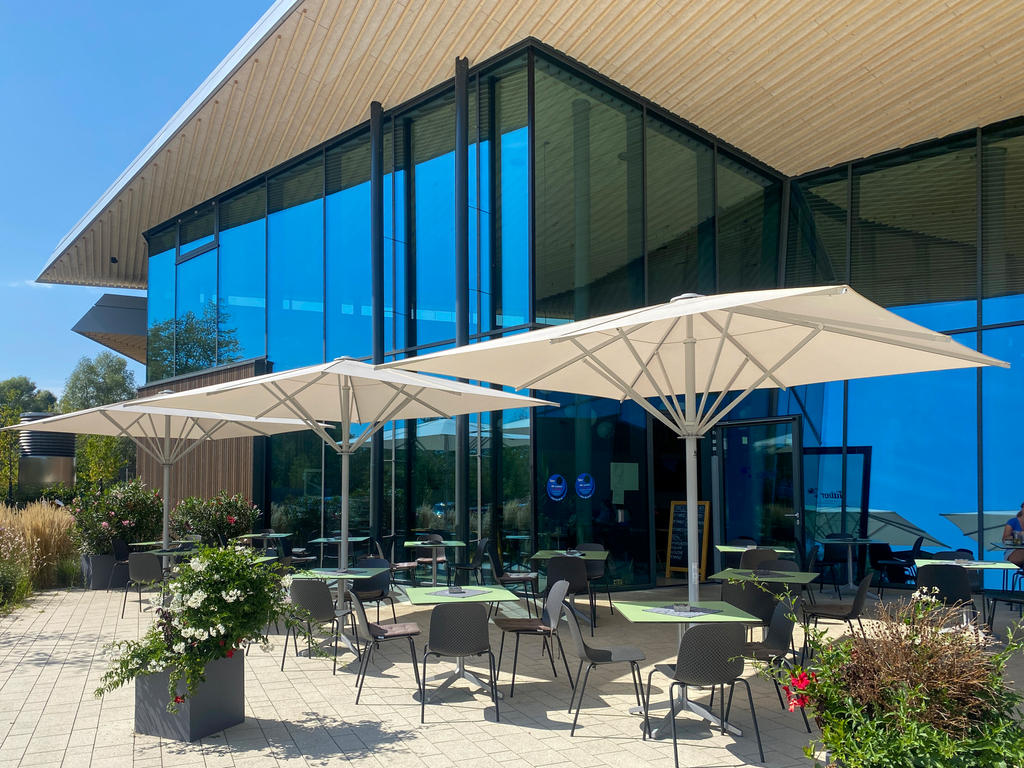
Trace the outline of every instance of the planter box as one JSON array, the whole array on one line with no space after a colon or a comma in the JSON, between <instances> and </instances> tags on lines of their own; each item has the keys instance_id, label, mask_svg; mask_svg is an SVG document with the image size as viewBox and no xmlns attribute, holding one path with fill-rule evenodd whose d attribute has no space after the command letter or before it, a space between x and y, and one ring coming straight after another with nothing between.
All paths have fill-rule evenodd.
<instances>
[{"instance_id":1,"label":"planter box","mask_svg":"<svg viewBox=\"0 0 1024 768\"><path fill-rule=\"evenodd\" d=\"M177 713L167 713L169 672L139 676L135 681L135 732L182 741L193 741L242 723L244 719L244 652L236 650L234 657L220 659L208 664L205 671L206 679L199 686L194 695L179 704ZM179 685L179 693L184 693L184 680Z\"/></svg>"},{"instance_id":2,"label":"planter box","mask_svg":"<svg viewBox=\"0 0 1024 768\"><path fill-rule=\"evenodd\" d=\"M112 580L110 579L111 573L115 566L115 560L113 555L81 555L81 567L85 586L90 589L108 589L108 583L111 588L124 588L128 579L128 566L118 566Z\"/></svg>"}]
</instances>

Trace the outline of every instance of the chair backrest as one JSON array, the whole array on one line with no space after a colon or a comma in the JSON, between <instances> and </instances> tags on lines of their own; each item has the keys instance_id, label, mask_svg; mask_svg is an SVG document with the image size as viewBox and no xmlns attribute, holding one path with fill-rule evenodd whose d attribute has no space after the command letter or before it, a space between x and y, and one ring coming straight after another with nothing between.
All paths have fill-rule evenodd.
<instances>
[{"instance_id":1,"label":"chair backrest","mask_svg":"<svg viewBox=\"0 0 1024 768\"><path fill-rule=\"evenodd\" d=\"M742 653L745 636L745 628L739 623L721 624L693 624L681 637L673 678L688 685L707 686L731 682L742 675L744 664Z\"/></svg>"},{"instance_id":2,"label":"chair backrest","mask_svg":"<svg viewBox=\"0 0 1024 768\"><path fill-rule=\"evenodd\" d=\"M379 558L388 560L390 566L390 560L385 553L382 541L379 537L374 536L370 538L370 545L372 549L376 551L376 556Z\"/></svg>"},{"instance_id":3,"label":"chair backrest","mask_svg":"<svg viewBox=\"0 0 1024 768\"><path fill-rule=\"evenodd\" d=\"M856 618L862 615L866 601L867 593L875 573L869 570L862 578L854 598L851 610L850 618Z\"/></svg>"},{"instance_id":4,"label":"chair backrest","mask_svg":"<svg viewBox=\"0 0 1024 768\"><path fill-rule=\"evenodd\" d=\"M740 563L741 553L726 552L722 554L721 559L723 568L738 568ZM749 537L737 537L727 541L728 546L746 547L747 546L756 546L756 541Z\"/></svg>"},{"instance_id":5,"label":"chair backrest","mask_svg":"<svg viewBox=\"0 0 1024 768\"><path fill-rule=\"evenodd\" d=\"M793 600L781 599L776 605L769 622L764 641L764 648L779 650L787 649L791 646L795 617L799 615L799 597Z\"/></svg>"},{"instance_id":6,"label":"chair backrest","mask_svg":"<svg viewBox=\"0 0 1024 768\"><path fill-rule=\"evenodd\" d=\"M593 579L598 579L603 578L605 573L606 560L585 560L588 578ZM581 552L602 552L606 549L602 544L594 542L586 542L577 545L576 549Z\"/></svg>"},{"instance_id":7,"label":"chair backrest","mask_svg":"<svg viewBox=\"0 0 1024 768\"><path fill-rule=\"evenodd\" d=\"M560 580L568 581L568 594L586 594L589 589L586 564L581 558L563 555L551 558L548 563L547 576L548 584L552 584Z\"/></svg>"},{"instance_id":8,"label":"chair backrest","mask_svg":"<svg viewBox=\"0 0 1024 768\"><path fill-rule=\"evenodd\" d=\"M370 597L382 597L388 594L390 586L390 563L387 559L365 556L361 556L357 562L359 568L385 568L383 572L367 579L353 581L350 591L354 592L366 599L373 599Z\"/></svg>"},{"instance_id":9,"label":"chair backrest","mask_svg":"<svg viewBox=\"0 0 1024 768\"><path fill-rule=\"evenodd\" d=\"M849 547L841 544L836 544L824 543L823 548L823 560L827 562L840 562L847 560ZM852 533L830 533L825 536L825 539L838 540L840 541L854 538Z\"/></svg>"},{"instance_id":10,"label":"chair backrest","mask_svg":"<svg viewBox=\"0 0 1024 768\"><path fill-rule=\"evenodd\" d=\"M293 548L291 540L287 537L285 537L278 540L278 556L282 558L287 557L291 557Z\"/></svg>"},{"instance_id":11,"label":"chair backrest","mask_svg":"<svg viewBox=\"0 0 1024 768\"><path fill-rule=\"evenodd\" d=\"M497 554L494 547L489 547L486 555L490 563L493 577L496 580L500 579L505 573L501 559Z\"/></svg>"},{"instance_id":12,"label":"chair backrest","mask_svg":"<svg viewBox=\"0 0 1024 768\"><path fill-rule=\"evenodd\" d=\"M146 552L140 553L129 553L128 560L129 579L136 582L155 582L163 580L163 570L159 556Z\"/></svg>"},{"instance_id":13,"label":"chair backrest","mask_svg":"<svg viewBox=\"0 0 1024 768\"><path fill-rule=\"evenodd\" d=\"M800 572L799 564L792 560L775 559L773 560L766 560L760 563L758 567L763 570L768 570L784 572Z\"/></svg>"},{"instance_id":14,"label":"chair backrest","mask_svg":"<svg viewBox=\"0 0 1024 768\"><path fill-rule=\"evenodd\" d=\"M914 543L910 553L911 559L916 559L920 558L925 537L923 535L917 537Z\"/></svg>"},{"instance_id":15,"label":"chair backrest","mask_svg":"<svg viewBox=\"0 0 1024 768\"><path fill-rule=\"evenodd\" d=\"M127 561L129 559L130 551L129 545L124 540L119 538L114 538L111 543L114 557L116 561L121 562Z\"/></svg>"},{"instance_id":16,"label":"chair backrest","mask_svg":"<svg viewBox=\"0 0 1024 768\"><path fill-rule=\"evenodd\" d=\"M471 564L473 568L478 569L482 568L484 560L489 551L490 543L490 539L486 537L482 537L477 543L475 552Z\"/></svg>"},{"instance_id":17,"label":"chair backrest","mask_svg":"<svg viewBox=\"0 0 1024 768\"><path fill-rule=\"evenodd\" d=\"M313 620L319 622L326 622L336 617L334 603L330 589L325 581L320 579L296 579L291 582L290 593L292 603L309 612Z\"/></svg>"},{"instance_id":18,"label":"chair backrest","mask_svg":"<svg viewBox=\"0 0 1024 768\"><path fill-rule=\"evenodd\" d=\"M219 546L223 548L227 547L228 545L227 539L225 535L221 533L216 533L215 535Z\"/></svg>"},{"instance_id":19,"label":"chair backrest","mask_svg":"<svg viewBox=\"0 0 1024 768\"><path fill-rule=\"evenodd\" d=\"M425 547L418 547L416 550L416 558L429 558L438 557L444 553L443 548ZM439 534L431 533L419 538L419 541L426 543L440 543L444 541L443 537Z\"/></svg>"},{"instance_id":20,"label":"chair backrest","mask_svg":"<svg viewBox=\"0 0 1024 768\"><path fill-rule=\"evenodd\" d=\"M553 630L556 630L560 617L562 604L564 601L568 591L569 583L563 579L549 585L548 594L544 602L542 613L542 621L544 625Z\"/></svg>"},{"instance_id":21,"label":"chair backrest","mask_svg":"<svg viewBox=\"0 0 1024 768\"><path fill-rule=\"evenodd\" d=\"M747 537L736 537L728 541L726 545L733 546L756 546L757 542L753 538Z\"/></svg>"},{"instance_id":22,"label":"chair backrest","mask_svg":"<svg viewBox=\"0 0 1024 768\"><path fill-rule=\"evenodd\" d=\"M581 660L585 660L589 659L588 647L585 641L576 616L567 603L562 602L561 613L565 618L569 628L570 635L572 642L567 651Z\"/></svg>"},{"instance_id":23,"label":"chair backrest","mask_svg":"<svg viewBox=\"0 0 1024 768\"><path fill-rule=\"evenodd\" d=\"M881 567L877 564L883 560L892 560L895 556L889 543L871 543L868 548L869 561L872 567L877 569Z\"/></svg>"},{"instance_id":24,"label":"chair backrest","mask_svg":"<svg viewBox=\"0 0 1024 768\"><path fill-rule=\"evenodd\" d=\"M756 617L765 624L770 620L780 595L786 591L786 586L777 584L756 584L752 582L727 582L722 585L721 599L739 609Z\"/></svg>"},{"instance_id":25,"label":"chair backrest","mask_svg":"<svg viewBox=\"0 0 1024 768\"><path fill-rule=\"evenodd\" d=\"M740 568L745 569L752 569L760 567L760 564L767 561L778 559L778 555L774 550L767 548L749 549L742 553L740 559Z\"/></svg>"},{"instance_id":26,"label":"chair backrest","mask_svg":"<svg viewBox=\"0 0 1024 768\"><path fill-rule=\"evenodd\" d=\"M440 655L458 657L476 655L487 652L490 648L487 609L483 603L443 603L435 606L431 614L428 645L430 652Z\"/></svg>"},{"instance_id":27,"label":"chair backrest","mask_svg":"<svg viewBox=\"0 0 1024 768\"><path fill-rule=\"evenodd\" d=\"M372 637L379 636L381 633L379 625L371 624L368 619L362 602L358 595L353 593L351 596L351 604L355 613L359 632L366 637Z\"/></svg>"},{"instance_id":28,"label":"chair backrest","mask_svg":"<svg viewBox=\"0 0 1024 768\"><path fill-rule=\"evenodd\" d=\"M939 592L936 596L945 603L949 605L973 601L972 588L967 569L954 564L943 565L925 565L918 569L916 581L918 588L938 588Z\"/></svg>"}]
</instances>

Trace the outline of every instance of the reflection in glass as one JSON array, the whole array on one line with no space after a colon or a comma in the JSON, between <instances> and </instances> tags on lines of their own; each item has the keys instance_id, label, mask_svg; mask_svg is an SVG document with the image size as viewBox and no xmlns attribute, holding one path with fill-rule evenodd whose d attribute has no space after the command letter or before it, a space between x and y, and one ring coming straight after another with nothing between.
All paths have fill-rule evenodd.
<instances>
[{"instance_id":1,"label":"reflection in glass","mask_svg":"<svg viewBox=\"0 0 1024 768\"><path fill-rule=\"evenodd\" d=\"M791 186L790 214L785 282L787 287L811 286L847 282L846 258L848 221L848 182L846 168L812 178L793 182Z\"/></svg>"},{"instance_id":2,"label":"reflection in glass","mask_svg":"<svg viewBox=\"0 0 1024 768\"><path fill-rule=\"evenodd\" d=\"M204 206L203 208L182 217L179 225L180 241L179 254L183 256L188 253L212 242L214 237L215 214L212 206Z\"/></svg>"},{"instance_id":3,"label":"reflection in glass","mask_svg":"<svg viewBox=\"0 0 1024 768\"><path fill-rule=\"evenodd\" d=\"M982 132L982 144L983 302L982 310L984 323L989 324L1024 320L1024 134L1019 123L1006 128Z\"/></svg>"},{"instance_id":4,"label":"reflection in glass","mask_svg":"<svg viewBox=\"0 0 1024 768\"><path fill-rule=\"evenodd\" d=\"M1024 417L1021 408L1021 394L1024 390L1024 326L990 330L982 332L982 350L987 354L1010 363L1010 369L991 367L982 369L982 399L983 404L982 427L984 466L984 507L987 512L1009 510L1007 518L1014 514L1024 500L1024 489L1020 476L1020 444L1024 429Z\"/></svg>"},{"instance_id":5,"label":"reflection in glass","mask_svg":"<svg viewBox=\"0 0 1024 768\"><path fill-rule=\"evenodd\" d=\"M415 446L412 469L414 529L435 529L452 532L456 528L455 509L455 419L423 419L415 422Z\"/></svg>"},{"instance_id":6,"label":"reflection in glass","mask_svg":"<svg viewBox=\"0 0 1024 768\"><path fill-rule=\"evenodd\" d=\"M268 437L270 489L271 487L270 510L264 524L279 532L293 532L292 545L298 547L305 546L308 541L321 535L321 517L323 513L324 467L333 452L326 448L321 438L311 431L302 431ZM332 554L331 548L325 548L324 555ZM310 550L319 555L319 549L314 546Z\"/></svg>"},{"instance_id":7,"label":"reflection in glass","mask_svg":"<svg viewBox=\"0 0 1024 768\"><path fill-rule=\"evenodd\" d=\"M722 293L776 286L778 267L777 262L780 182L755 171L746 165L719 152L717 157L718 269L718 292Z\"/></svg>"},{"instance_id":8,"label":"reflection in glass","mask_svg":"<svg viewBox=\"0 0 1024 768\"><path fill-rule=\"evenodd\" d=\"M215 248L177 265L176 286L176 312L174 334L175 376L215 366L217 362L217 252ZM229 336L223 340L222 345L229 356L237 351L237 340Z\"/></svg>"},{"instance_id":9,"label":"reflection in glass","mask_svg":"<svg viewBox=\"0 0 1024 768\"><path fill-rule=\"evenodd\" d=\"M174 325L175 303L175 259L174 236L172 231L170 249L152 255L148 260L149 287L147 301L148 328L147 349L147 381L155 381L174 376ZM150 249L159 244L150 239Z\"/></svg>"},{"instance_id":10,"label":"reflection in glass","mask_svg":"<svg viewBox=\"0 0 1024 768\"><path fill-rule=\"evenodd\" d=\"M261 185L222 203L220 212L219 253L219 273L218 362L222 364L238 360L264 356L266 352L266 256L265 187Z\"/></svg>"},{"instance_id":11,"label":"reflection in glass","mask_svg":"<svg viewBox=\"0 0 1024 768\"><path fill-rule=\"evenodd\" d=\"M405 129L393 120L385 124L383 153L384 175L384 302L385 352L394 352L406 347L408 318L406 243L406 173L403 169L405 165Z\"/></svg>"}]
</instances>

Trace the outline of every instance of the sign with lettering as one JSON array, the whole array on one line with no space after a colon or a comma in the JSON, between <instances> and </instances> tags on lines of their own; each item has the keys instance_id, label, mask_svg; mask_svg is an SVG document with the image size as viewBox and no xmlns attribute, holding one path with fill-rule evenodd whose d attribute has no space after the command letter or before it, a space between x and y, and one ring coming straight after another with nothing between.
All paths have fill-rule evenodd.
<instances>
[{"instance_id":1,"label":"sign with lettering","mask_svg":"<svg viewBox=\"0 0 1024 768\"><path fill-rule=\"evenodd\" d=\"M546 484L547 494L551 500L558 502L564 499L568 490L567 480L561 474L552 474L548 479Z\"/></svg>"},{"instance_id":2,"label":"sign with lettering","mask_svg":"<svg viewBox=\"0 0 1024 768\"><path fill-rule=\"evenodd\" d=\"M673 572L688 573L687 505L686 501L672 501L670 505L670 514L667 547L665 559L666 565L666 577L670 577ZM697 513L697 527L700 544L699 551L699 579L704 580L709 554L710 537L709 502L699 501Z\"/></svg>"},{"instance_id":3,"label":"sign with lettering","mask_svg":"<svg viewBox=\"0 0 1024 768\"><path fill-rule=\"evenodd\" d=\"M575 488L577 496L581 499L589 499L593 496L595 489L595 483L593 477L588 473L580 473L577 477L575 483Z\"/></svg>"}]
</instances>

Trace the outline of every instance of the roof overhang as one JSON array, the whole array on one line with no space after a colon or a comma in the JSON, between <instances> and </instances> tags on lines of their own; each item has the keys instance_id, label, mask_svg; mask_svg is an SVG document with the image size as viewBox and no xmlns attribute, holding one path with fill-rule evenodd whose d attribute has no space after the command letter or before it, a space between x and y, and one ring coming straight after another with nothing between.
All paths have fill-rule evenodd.
<instances>
[{"instance_id":1,"label":"roof overhang","mask_svg":"<svg viewBox=\"0 0 1024 768\"><path fill-rule=\"evenodd\" d=\"M893 0L788 0L772 3L723 3L718 0L634 0L596 5L572 0L472 3L449 0L383 3L376 0L278 0L59 244L38 281L145 289L147 270L142 232L366 120L371 99L393 107L452 77L457 54L479 63L529 36L537 38L790 176L1024 114L1024 45L1024 4L1013 0L919 0L910 4Z\"/></svg>"},{"instance_id":2,"label":"roof overhang","mask_svg":"<svg viewBox=\"0 0 1024 768\"><path fill-rule=\"evenodd\" d=\"M147 359L147 297L116 294L105 294L96 303L76 324L72 330L92 340L140 363L145 364Z\"/></svg>"}]
</instances>

